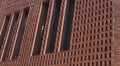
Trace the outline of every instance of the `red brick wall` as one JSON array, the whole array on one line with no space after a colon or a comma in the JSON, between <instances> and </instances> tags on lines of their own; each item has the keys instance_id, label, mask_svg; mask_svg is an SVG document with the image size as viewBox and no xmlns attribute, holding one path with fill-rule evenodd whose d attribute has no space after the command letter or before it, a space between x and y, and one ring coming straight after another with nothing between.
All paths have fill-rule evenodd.
<instances>
[{"instance_id":1,"label":"red brick wall","mask_svg":"<svg viewBox=\"0 0 120 66\"><path fill-rule=\"evenodd\" d=\"M94 66L102 66L112 66L120 66L119 63L119 52L120 54L119 47L119 28L118 30L119 24L119 9L120 11L119 4L119 0L116 0L113 5L113 0L75 0L74 14L73 21L71 38L70 45L70 50L66 51L60 51L60 46L62 39L62 37L59 41L59 39L62 35L63 37L62 33L63 29L60 27L63 27L64 23L64 18L62 18L66 15L64 14L65 6L67 3L67 1L66 0L62 0L62 7L60 8L60 12L59 23L56 41L54 53L46 54L46 44L47 38L49 41L47 34L48 36L49 28L51 26L49 26L52 22L51 18L53 13L51 11L53 7L54 9L54 4L55 0L50 0L50 1L49 6L47 20L47 24L46 24L43 38L44 38L42 43L41 54L37 56L32 56L32 53L33 47L35 43L34 42L36 34L37 31L36 31L39 20L40 14L41 2L45 2L49 1L49 0L6 0L4 5L0 8L0 29L1 29L4 18L6 15L12 13L12 14L17 11L20 11L20 14L21 16L24 8L29 7L30 7L30 11L28 17L27 24L25 30L21 47L20 52L18 59L11 59L12 53L14 49L15 46L14 46L16 39L14 36L14 38L12 46L9 53L9 59L3 62L1 60L0 66L81 66L89 66L87 65ZM2 59L2 54L4 53L5 43L3 43L2 50L0 50L0 56ZM110 11L110 8L114 9L115 6L115 10L114 14L113 11ZM17 35L18 30L16 30L16 35L15 33L15 37ZM7 36L6 34L4 42L5 42ZM113 31L114 33L114 38L113 40ZM22 17L22 16L18 19L20 20ZM20 28L19 26L16 28L18 29ZM0 0L0 4L1 2L3 0ZM105 9L108 9L108 12L106 12L107 10ZM110 32L112 35L112 36L110 36ZM114 30L110 30L113 29L114 26ZM110 56L112 53L112 57ZM9 31L6 32L9 33ZM112 6L111 4L112 1ZM107 5L108 3L108 7ZM115 17L114 15L115 13ZM111 48L112 46L112 50ZM111 64L110 62L111 60Z\"/></svg>"},{"instance_id":2,"label":"red brick wall","mask_svg":"<svg viewBox=\"0 0 120 66\"><path fill-rule=\"evenodd\" d=\"M120 39L120 1L118 0L114 0L115 5L113 6L115 7L114 10L115 17L114 22L114 39L115 49L115 53L114 51L115 55L115 66L120 66L120 41L119 43Z\"/></svg>"}]
</instances>

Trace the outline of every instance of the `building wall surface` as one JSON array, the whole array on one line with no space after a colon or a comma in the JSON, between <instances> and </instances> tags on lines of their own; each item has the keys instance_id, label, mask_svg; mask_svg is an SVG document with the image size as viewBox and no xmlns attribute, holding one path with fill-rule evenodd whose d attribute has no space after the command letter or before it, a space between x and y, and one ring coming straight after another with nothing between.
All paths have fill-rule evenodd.
<instances>
[{"instance_id":1,"label":"building wall surface","mask_svg":"<svg viewBox=\"0 0 120 66\"><path fill-rule=\"evenodd\" d=\"M115 53L114 51L115 55L115 66L119 66L120 64L119 60L120 62L120 53L119 55L120 52L119 45L120 41L119 43L120 38L119 40L120 36L119 38L119 27L120 23L119 25L120 14L119 16L120 11L119 13L120 5L119 6L120 2L119 0L115 0L114 3L115 3L114 7L115 6L114 12L115 16L114 23L114 39L115 49Z\"/></svg>"},{"instance_id":2,"label":"building wall surface","mask_svg":"<svg viewBox=\"0 0 120 66\"><path fill-rule=\"evenodd\" d=\"M118 0L0 0L0 66L120 66L119 60L120 62L119 37L119 19L120 1Z\"/></svg>"}]
</instances>

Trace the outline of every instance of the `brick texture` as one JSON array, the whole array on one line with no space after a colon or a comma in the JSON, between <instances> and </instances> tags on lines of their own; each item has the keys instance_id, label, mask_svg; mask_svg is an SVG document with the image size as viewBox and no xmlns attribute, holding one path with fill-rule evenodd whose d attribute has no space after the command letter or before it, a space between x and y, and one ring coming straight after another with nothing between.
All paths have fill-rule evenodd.
<instances>
[{"instance_id":1,"label":"brick texture","mask_svg":"<svg viewBox=\"0 0 120 66\"><path fill-rule=\"evenodd\" d=\"M120 18L120 1L118 0L74 0L75 1L73 11L73 18L69 19L67 18L71 15L72 11L71 10L69 14L69 9L72 9L69 4L73 0L61 0L60 4L61 5L59 9L57 10L56 5L60 5L59 4L60 3L56 4L58 0L0 0L0 38L1 43L0 56L0 66L120 66L120 47L119 43L120 37L119 32L120 28L120 22L119 24ZM36 42L38 34L40 28L39 27L42 23L41 18L44 17L42 9L43 9L45 5L43 4L48 4L48 10L45 22L46 22L45 27L44 25L43 37L41 42L41 46L39 55L34 55L33 57L34 50L37 45ZM17 44L19 33L21 28L22 20L24 15L24 10L28 8L29 8L29 11L26 24L21 43L18 55L18 57L13 59L14 53L17 46L16 42ZM60 11L59 12L58 17L58 25L56 29L57 30L54 41L55 41L54 50L52 53L47 53L48 47L51 41L52 32L52 28L54 25L54 16L56 11ZM67 29L65 29L66 27L70 25L70 20L72 19L72 27L71 29L69 28L71 31L70 35L69 50L61 50L63 47L65 43L64 44L65 36L68 34L65 34ZM15 34L10 34L11 32L12 27L14 19L14 14L19 11L18 22L14 29ZM7 15L10 15L10 19L6 28L4 28L6 19L7 20ZM11 46L8 46L9 36L12 35L12 39L10 45ZM4 38L2 37L1 36L4 35ZM3 61L4 57L5 55L5 61L4 59ZM6 29L6 32L3 31ZM8 52L6 49L8 49L9 48Z\"/></svg>"}]
</instances>

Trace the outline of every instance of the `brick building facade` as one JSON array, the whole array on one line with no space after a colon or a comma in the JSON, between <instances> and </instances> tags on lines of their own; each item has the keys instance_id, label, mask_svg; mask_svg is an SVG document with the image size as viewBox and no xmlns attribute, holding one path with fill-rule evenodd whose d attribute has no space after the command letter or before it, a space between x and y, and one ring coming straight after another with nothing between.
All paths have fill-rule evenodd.
<instances>
[{"instance_id":1,"label":"brick building facade","mask_svg":"<svg viewBox=\"0 0 120 66\"><path fill-rule=\"evenodd\" d=\"M120 16L120 0L0 0L0 66L120 66L120 33L120 22L119 24Z\"/></svg>"}]
</instances>

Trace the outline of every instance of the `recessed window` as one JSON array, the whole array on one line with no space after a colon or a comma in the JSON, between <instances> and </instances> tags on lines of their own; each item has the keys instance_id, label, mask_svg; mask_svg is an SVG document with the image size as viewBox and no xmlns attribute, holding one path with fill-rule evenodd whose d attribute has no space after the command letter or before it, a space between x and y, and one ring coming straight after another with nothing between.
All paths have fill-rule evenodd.
<instances>
[{"instance_id":1,"label":"recessed window","mask_svg":"<svg viewBox=\"0 0 120 66\"><path fill-rule=\"evenodd\" d=\"M39 23L38 28L37 32L38 30L35 43L33 51L33 55L39 55L41 50L42 42L44 33L44 29L46 24L46 20L48 11L49 3L43 3L42 6L41 17Z\"/></svg>"},{"instance_id":2,"label":"recessed window","mask_svg":"<svg viewBox=\"0 0 120 66\"><path fill-rule=\"evenodd\" d=\"M55 9L53 15L53 22L51 26L52 26L50 30L51 30L50 33L50 41L47 45L46 51L47 53L51 53L54 52L55 43L56 39L57 30L59 19L60 12L61 4L62 0L56 0Z\"/></svg>"},{"instance_id":3,"label":"recessed window","mask_svg":"<svg viewBox=\"0 0 120 66\"><path fill-rule=\"evenodd\" d=\"M20 28L18 33L16 45L14 50L13 57L15 59L18 57L21 45L24 33L26 25L29 12L29 8L25 8L23 14L21 23Z\"/></svg>"},{"instance_id":4,"label":"recessed window","mask_svg":"<svg viewBox=\"0 0 120 66\"><path fill-rule=\"evenodd\" d=\"M19 12L16 12L14 15L13 21L12 24L8 38L5 49L5 53L4 53L2 61L3 60L7 60L7 59L9 55L10 49L12 48L12 44L13 38L15 35L14 36L15 32L18 22Z\"/></svg>"},{"instance_id":5,"label":"recessed window","mask_svg":"<svg viewBox=\"0 0 120 66\"><path fill-rule=\"evenodd\" d=\"M10 17L12 16L8 15L5 17L5 22L3 24L3 28L1 32L0 41L0 50L1 48L2 47L5 36L5 35L7 31L9 22L10 22Z\"/></svg>"}]
</instances>

